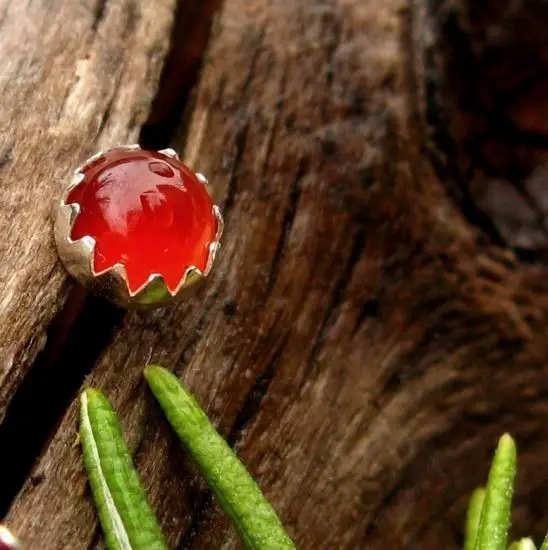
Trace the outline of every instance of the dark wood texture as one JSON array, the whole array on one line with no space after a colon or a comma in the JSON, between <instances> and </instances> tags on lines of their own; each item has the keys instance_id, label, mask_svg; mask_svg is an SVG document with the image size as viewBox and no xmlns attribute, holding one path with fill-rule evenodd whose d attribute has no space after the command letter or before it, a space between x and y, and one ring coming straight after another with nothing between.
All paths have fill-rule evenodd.
<instances>
[{"instance_id":1,"label":"dark wood texture","mask_svg":"<svg viewBox=\"0 0 548 550\"><path fill-rule=\"evenodd\" d=\"M536 209L542 198L542 154L523 155L519 173L503 164L493 172L476 171L470 143L479 114L462 102L475 83L497 98L497 80L487 71L459 87L463 52L480 65L490 60L492 34L479 32L485 22L503 29L509 52L524 31L525 4L511 2L481 11L456 3L360 0L312 1L225 0L152 7L108 0L98 27L82 5L65 4L84 30L72 23L37 52L44 67L71 66L72 74L64 89L53 73L23 76L21 88L13 83L0 111L13 129L13 151L2 175L2 229L11 238L3 269L1 343L9 353L0 389L3 404L29 371L42 369L84 361L90 373L84 384L103 388L120 414L126 436L172 548L239 548L235 535L171 433L143 383L142 366L155 361L173 369L198 398L222 432L235 447L274 504L301 549L459 548L466 497L484 479L493 445L504 429L513 432L522 451L515 533L543 531L548 498L548 403L548 299L543 243L524 217L514 216L514 227L485 197L499 198L497 185L520 192L516 185L535 171L538 191ZM176 112L180 124L173 143L190 165L207 174L226 221L225 243L209 284L193 300L162 311L122 315L74 292L58 317L50 359L30 365L45 337L45 328L66 299L68 286L51 247L45 198L61 185L69 166L92 148L133 137L150 105L157 70L166 53L171 18L178 28L143 141L167 139ZM76 442L77 378L69 407L52 424L41 453L9 507L8 522L34 548L100 548L101 541ZM84 35L98 52L82 70L89 80L73 88L74 64L89 51ZM62 122L32 122L41 97ZM130 12L133 23L127 33L101 30ZM78 343L91 339L97 362L78 356ZM484 143L511 147L503 132L487 132ZM0 28L0 45L10 20L19 21L12 2ZM195 75L215 11L216 17L200 76ZM498 66L521 67L523 58L499 55ZM22 218L13 217L14 195L21 201ZM519 212L519 201L505 202L507 212ZM6 415L13 432L18 426L17 413ZM34 142L45 125L51 138ZM45 158L46 167L20 178ZM100 338L94 333L105 322L110 328ZM539 32L531 51L543 51ZM43 4L17 8L25 15ZM22 38L11 30L14 49ZM80 100L92 105L80 115Z\"/></svg>"}]
</instances>

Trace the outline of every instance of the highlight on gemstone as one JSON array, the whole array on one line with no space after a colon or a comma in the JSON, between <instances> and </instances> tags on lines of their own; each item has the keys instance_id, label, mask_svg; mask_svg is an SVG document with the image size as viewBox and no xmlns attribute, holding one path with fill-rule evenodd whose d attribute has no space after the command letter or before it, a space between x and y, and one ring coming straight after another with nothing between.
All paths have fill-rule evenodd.
<instances>
[{"instance_id":1,"label":"highlight on gemstone","mask_svg":"<svg viewBox=\"0 0 548 550\"><path fill-rule=\"evenodd\" d=\"M5 525L0 525L0 550L16 550L20 548L20 546L17 540L14 536Z\"/></svg>"},{"instance_id":2,"label":"highlight on gemstone","mask_svg":"<svg viewBox=\"0 0 548 550\"><path fill-rule=\"evenodd\" d=\"M122 265L126 273L126 281L131 294L137 293L155 276L161 276L171 293L175 293L191 268L196 268L206 275L211 265L220 234L222 222L200 177L178 160L160 152L131 148L117 148L93 158L81 170L81 181L69 191L65 203L79 205L69 236L73 242L88 236L95 241L92 262L94 275L102 274L117 265Z\"/></svg>"}]
</instances>

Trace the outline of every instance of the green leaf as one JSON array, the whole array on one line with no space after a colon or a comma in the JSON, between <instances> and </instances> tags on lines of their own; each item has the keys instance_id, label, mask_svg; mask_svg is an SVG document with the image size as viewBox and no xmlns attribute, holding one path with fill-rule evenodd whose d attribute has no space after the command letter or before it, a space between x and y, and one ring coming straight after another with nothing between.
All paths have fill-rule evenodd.
<instances>
[{"instance_id":1,"label":"green leaf","mask_svg":"<svg viewBox=\"0 0 548 550\"><path fill-rule=\"evenodd\" d=\"M159 366L150 366L145 369L145 376L152 391L159 402L169 422L192 457L224 510L234 523L237 531L248 550L274 550L295 549L295 545L286 533L276 513L244 466L221 436L217 432L200 406L173 374Z\"/></svg>"},{"instance_id":2,"label":"green leaf","mask_svg":"<svg viewBox=\"0 0 548 550\"><path fill-rule=\"evenodd\" d=\"M476 550L506 550L510 517L511 503L513 492L513 487L516 471L517 455L515 443L509 434L505 434L500 438L490 471L481 515L480 524L476 546Z\"/></svg>"},{"instance_id":3,"label":"green leaf","mask_svg":"<svg viewBox=\"0 0 548 550\"><path fill-rule=\"evenodd\" d=\"M124 442L122 432L117 417L108 400L99 390L88 389L81 394L80 421L80 437L82 444L84 461L105 538L106 547L110 550L168 550L160 528L147 500L147 496L139 477L133 466L130 454Z\"/></svg>"},{"instance_id":4,"label":"green leaf","mask_svg":"<svg viewBox=\"0 0 548 550\"><path fill-rule=\"evenodd\" d=\"M548 550L548 533L545 538L543 543L542 544L540 550Z\"/></svg>"},{"instance_id":5,"label":"green leaf","mask_svg":"<svg viewBox=\"0 0 548 550\"><path fill-rule=\"evenodd\" d=\"M466 524L465 541L464 550L474 550L476 545L477 538L479 527L481 514L485 496L485 488L478 488L473 493L470 499L467 513Z\"/></svg>"},{"instance_id":6,"label":"green leaf","mask_svg":"<svg viewBox=\"0 0 548 550\"><path fill-rule=\"evenodd\" d=\"M536 546L531 538L524 538L511 544L508 550L536 550Z\"/></svg>"}]
</instances>

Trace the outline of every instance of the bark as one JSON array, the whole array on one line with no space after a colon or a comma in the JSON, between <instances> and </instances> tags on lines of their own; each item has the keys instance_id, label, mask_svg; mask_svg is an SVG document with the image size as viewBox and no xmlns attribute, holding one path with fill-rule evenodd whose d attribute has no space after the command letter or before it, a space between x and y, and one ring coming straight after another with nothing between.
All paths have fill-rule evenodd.
<instances>
[{"instance_id":1,"label":"bark","mask_svg":"<svg viewBox=\"0 0 548 550\"><path fill-rule=\"evenodd\" d=\"M36 31L45 45L35 51L44 70L10 85L0 116L14 127L13 152L2 176L2 230L10 244L0 271L5 277L0 341L8 352L0 393L6 414L0 432L1 448L25 427L29 441L4 462L17 471L4 498L10 524L29 544L47 549L102 547L76 441L76 398L82 384L100 387L111 397L171 548L240 548L236 536L172 434L143 384L142 367L151 361L172 368L189 387L256 477L301 549L459 548L465 504L472 489L485 480L490 454L499 434L509 429L522 450L515 531L541 533L548 496L546 411L548 290L544 275L545 215L542 85L545 64L544 31L533 23L543 16L543 2L497 2L496 6L395 0L340 0L321 2L227 0L155 6L139 5L127 34L107 31L136 4L108 1L94 35L92 15L71 4L85 32L73 23L51 35ZM162 311L122 314L96 299L82 297L60 269L51 242L45 197L59 188L70 167L93 149L135 136L156 92L156 99L140 139L160 147L169 139L191 166L207 175L227 223L222 250L209 284L192 300ZM82 84L74 86L74 69L88 35L95 53ZM27 106L36 104L44 97L63 123L32 119ZM167 54L167 29L174 19L175 30L159 88L154 75ZM35 398L49 413L34 432ZM31 137L62 124L47 144ZM501 122L502 113L516 128L506 133L491 122ZM33 364L48 327L53 337ZM12 3L2 25L19 20ZM21 48L21 35L12 30L13 49ZM13 205L16 182L20 206L16 219ZM527 190L534 179L537 196Z\"/></svg>"}]
</instances>

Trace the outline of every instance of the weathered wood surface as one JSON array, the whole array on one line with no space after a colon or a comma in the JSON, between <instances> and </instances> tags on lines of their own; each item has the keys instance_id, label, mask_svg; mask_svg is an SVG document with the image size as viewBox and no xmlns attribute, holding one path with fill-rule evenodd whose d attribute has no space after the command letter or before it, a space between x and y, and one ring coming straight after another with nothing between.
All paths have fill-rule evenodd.
<instances>
[{"instance_id":1,"label":"weathered wood surface","mask_svg":"<svg viewBox=\"0 0 548 550\"><path fill-rule=\"evenodd\" d=\"M75 165L97 150L120 143L134 142L146 118L156 89L173 19L174 0L162 0L156 3L129 1L22 2L2 0L0 4L0 148L0 230L1 240L0 287L2 291L0 306L0 421L4 415L15 389L46 342L47 327L64 302L68 288L66 276L56 258L51 237L51 209Z\"/></svg>"},{"instance_id":2,"label":"weathered wood surface","mask_svg":"<svg viewBox=\"0 0 548 550\"><path fill-rule=\"evenodd\" d=\"M142 366L157 361L177 371L240 453L280 513L300 549L458 548L466 496L485 476L490 450L501 430L512 430L523 449L516 530L542 530L548 496L547 453L547 296L542 267L524 268L502 238L496 241L474 224L497 215L478 217L479 207L466 191L467 136L458 130L466 115L440 84L452 41L451 24L465 34L479 17L452 9L399 0L339 0L332 2L226 0L214 27L191 115L184 117L174 144L190 164L208 175L227 222L224 246L210 284L190 302L163 311L127 314L84 384L103 387L120 413L129 444L173 548L238 548L237 539L171 434L142 382ZM37 355L29 341L43 342L45 328L65 299L68 286L52 250L44 198L57 190L69 166L94 148L133 137L151 101L157 67L165 53L173 6L143 2L129 34L99 31L117 22L131 3L108 1L95 35L92 16L75 2L65 6L84 28L72 23L37 52L41 63L71 68L70 78L36 73L3 97L2 126L13 128L14 150L2 176L2 192L11 197L18 181L23 225L16 229L10 201L2 199L3 222L14 246L28 235L38 236L16 265L1 267L29 291L14 286L1 335L18 376L0 384L4 404ZM96 520L83 473L76 438L76 405L74 400L59 422L9 510L8 522L32 547L49 549L102 547ZM49 110L64 114L62 129L44 142L33 142L38 129L21 98L34 107L47 97ZM118 320L112 310L88 301L78 318L97 310L108 317L77 324L69 307L60 315L74 324L66 346L87 338L73 333ZM74 63L95 48L102 53L86 75L106 79L84 85L70 103ZM216 2L202 2L196 41L202 40ZM43 4L12 5L0 33L0 44L7 24ZM47 154L46 167L27 180L19 174ZM444 129L432 112L445 105L453 116ZM195 58L196 51L179 36L180 60ZM51 351L58 361L78 360L77 352ZM74 116L88 98L93 110ZM125 93L116 95L114 82L126 82ZM10 32L14 47L21 47L19 34ZM108 111L105 97L119 97ZM33 306L30 291L42 289ZM109 130L99 128L105 111ZM49 133L60 126L45 119ZM449 31L438 42L434 30ZM176 97L164 87L158 96ZM490 178L477 176L491 190Z\"/></svg>"}]
</instances>

